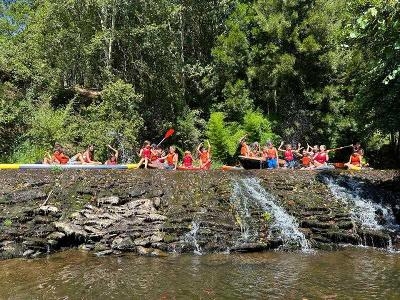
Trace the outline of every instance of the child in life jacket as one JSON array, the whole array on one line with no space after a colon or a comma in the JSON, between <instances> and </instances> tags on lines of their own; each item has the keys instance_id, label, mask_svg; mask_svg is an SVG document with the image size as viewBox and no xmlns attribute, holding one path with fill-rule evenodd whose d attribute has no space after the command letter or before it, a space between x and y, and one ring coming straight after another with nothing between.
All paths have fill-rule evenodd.
<instances>
[{"instance_id":1,"label":"child in life jacket","mask_svg":"<svg viewBox=\"0 0 400 300\"><path fill-rule=\"evenodd\" d=\"M138 169L144 162L144 168L147 169L151 156L151 149L150 145L151 145L149 141L145 141L139 153L139 155L141 158L138 164Z\"/></svg>"},{"instance_id":2,"label":"child in life jacket","mask_svg":"<svg viewBox=\"0 0 400 300\"><path fill-rule=\"evenodd\" d=\"M246 142L245 138L247 137L245 135L244 137L240 139L240 147L241 145L240 154L241 156L245 156L246 157L250 155L250 149Z\"/></svg>"},{"instance_id":3,"label":"child in life jacket","mask_svg":"<svg viewBox=\"0 0 400 300\"><path fill-rule=\"evenodd\" d=\"M193 167L193 158L190 151L185 151L184 154L182 166L185 168L190 169L194 168Z\"/></svg>"},{"instance_id":4,"label":"child in life jacket","mask_svg":"<svg viewBox=\"0 0 400 300\"><path fill-rule=\"evenodd\" d=\"M329 159L328 152L326 151L326 147L325 145L321 145L319 148L319 152L315 153L313 157L313 163L315 167L317 167L326 166Z\"/></svg>"},{"instance_id":5,"label":"child in life jacket","mask_svg":"<svg viewBox=\"0 0 400 300\"><path fill-rule=\"evenodd\" d=\"M295 165L295 157L294 155L295 151L293 151L292 146L291 144L287 144L285 147L285 150L281 148L284 144L284 142L281 142L280 147L279 145L278 151L284 152L284 156L285 164L284 168L287 168L294 169Z\"/></svg>"},{"instance_id":6,"label":"child in life jacket","mask_svg":"<svg viewBox=\"0 0 400 300\"><path fill-rule=\"evenodd\" d=\"M362 156L358 150L359 149L354 149L353 152L350 157L348 163L345 164L346 167L351 170L360 170L362 166Z\"/></svg>"},{"instance_id":7,"label":"child in life jacket","mask_svg":"<svg viewBox=\"0 0 400 300\"><path fill-rule=\"evenodd\" d=\"M208 145L208 149L205 148L202 143L198 146L197 150L200 162L199 165L201 169L205 169L206 170L210 169L211 165L211 146L209 142L210 141L207 141Z\"/></svg>"},{"instance_id":8,"label":"child in life jacket","mask_svg":"<svg viewBox=\"0 0 400 300\"><path fill-rule=\"evenodd\" d=\"M279 167L278 164L278 153L277 149L273 146L272 142L267 142L267 146L263 149L263 158L266 159L266 167L269 169L275 169Z\"/></svg>"},{"instance_id":9,"label":"child in life jacket","mask_svg":"<svg viewBox=\"0 0 400 300\"><path fill-rule=\"evenodd\" d=\"M169 170L176 170L178 162L178 154L176 153L176 149L174 146L170 146L169 149L169 153L165 156L160 159L163 159L167 162L165 163L164 164L164 169Z\"/></svg>"},{"instance_id":10,"label":"child in life jacket","mask_svg":"<svg viewBox=\"0 0 400 300\"><path fill-rule=\"evenodd\" d=\"M95 148L93 144L90 144L85 151L82 156L83 156L83 160L88 164L102 164L101 162L97 161L94 160L94 152Z\"/></svg>"},{"instance_id":11,"label":"child in life jacket","mask_svg":"<svg viewBox=\"0 0 400 300\"><path fill-rule=\"evenodd\" d=\"M301 165L301 169L309 169L313 167L311 154L305 149L304 148L301 154L299 154L301 157L300 161Z\"/></svg>"},{"instance_id":12,"label":"child in life jacket","mask_svg":"<svg viewBox=\"0 0 400 300\"><path fill-rule=\"evenodd\" d=\"M109 156L108 160L105 163L105 165L117 165L118 163L118 157L119 153L118 150L114 149L111 145L107 145L108 148L112 151L113 151Z\"/></svg>"}]
</instances>

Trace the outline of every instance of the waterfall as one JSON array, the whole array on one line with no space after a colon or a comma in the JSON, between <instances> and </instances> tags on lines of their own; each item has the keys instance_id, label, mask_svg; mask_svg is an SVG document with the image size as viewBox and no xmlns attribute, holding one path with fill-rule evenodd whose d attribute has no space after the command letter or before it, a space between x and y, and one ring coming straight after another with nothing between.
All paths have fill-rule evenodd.
<instances>
[{"instance_id":1,"label":"waterfall","mask_svg":"<svg viewBox=\"0 0 400 300\"><path fill-rule=\"evenodd\" d=\"M198 255L202 255L202 250L197 240L197 235L198 231L200 228L200 222L193 220L191 226L191 230L187 233L185 235L183 239L184 243L186 243L193 246L194 250L193 249L193 253Z\"/></svg>"},{"instance_id":2,"label":"waterfall","mask_svg":"<svg viewBox=\"0 0 400 300\"><path fill-rule=\"evenodd\" d=\"M392 230L398 227L397 225L391 208L386 206L382 203L382 199L373 199L366 196L365 189L363 183L346 177L345 181L336 180L332 177L324 176L323 179L335 197L349 207L351 218L361 224L361 227L374 230L380 230L385 229Z\"/></svg>"},{"instance_id":3,"label":"waterfall","mask_svg":"<svg viewBox=\"0 0 400 300\"><path fill-rule=\"evenodd\" d=\"M276 198L262 187L257 179L253 178L245 178L237 180L233 184L233 194L231 198L231 202L237 209L240 219L240 223L242 231L242 239L245 241L257 234L255 229L251 226L254 221L249 211L249 205L255 204L259 206L267 213L271 215L271 218L269 226L269 233L270 237L282 240L284 248L292 248L293 245L300 247L303 251L311 249L303 233L299 231L295 218L288 214L282 207L277 204L278 202Z\"/></svg>"},{"instance_id":4,"label":"waterfall","mask_svg":"<svg viewBox=\"0 0 400 300\"><path fill-rule=\"evenodd\" d=\"M376 194L370 193L364 183L350 178L340 178L336 179L331 176L322 176L323 180L334 196L337 199L347 206L350 212L351 219L360 225L361 229L365 229L375 231L384 231L393 233L399 231L400 227L396 222L392 209L388 206L384 205L383 198ZM387 243L389 252L393 250L392 245L392 238L389 236ZM361 237L362 245L366 245L365 236Z\"/></svg>"}]
</instances>

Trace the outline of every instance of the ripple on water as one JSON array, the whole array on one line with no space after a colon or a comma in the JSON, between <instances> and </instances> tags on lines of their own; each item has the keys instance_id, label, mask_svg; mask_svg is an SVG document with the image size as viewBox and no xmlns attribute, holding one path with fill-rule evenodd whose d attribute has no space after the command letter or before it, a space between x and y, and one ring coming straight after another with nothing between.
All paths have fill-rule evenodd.
<instances>
[{"instance_id":1,"label":"ripple on water","mask_svg":"<svg viewBox=\"0 0 400 300\"><path fill-rule=\"evenodd\" d=\"M349 248L338 252L319 252L312 254L276 252L225 255L221 254L198 256L189 255L171 256L163 258L152 258L129 255L122 257L95 257L89 254L77 251L64 252L43 259L27 260L18 259L14 260L0 261L0 298L20 299L31 298L73 299L90 298L139 299L199 299L241 299L245 298L258 299L299 299L303 298L314 299L322 299L327 297L362 299L400 299L400 255L365 249Z\"/></svg>"}]
</instances>

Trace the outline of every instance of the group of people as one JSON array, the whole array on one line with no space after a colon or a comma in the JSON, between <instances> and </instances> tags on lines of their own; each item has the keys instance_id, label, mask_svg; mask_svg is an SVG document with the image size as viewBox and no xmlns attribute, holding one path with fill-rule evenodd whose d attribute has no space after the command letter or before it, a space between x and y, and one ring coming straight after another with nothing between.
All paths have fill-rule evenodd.
<instances>
[{"instance_id":1,"label":"group of people","mask_svg":"<svg viewBox=\"0 0 400 300\"><path fill-rule=\"evenodd\" d=\"M95 145L89 145L85 151L79 152L72 157L68 156L65 152L65 148L59 143L55 143L52 155L48 152L45 156L42 162L44 164L88 164L99 165L103 163L94 159L94 155ZM109 156L108 160L104 162L104 164L109 165L116 165L118 162L118 158L119 152L110 145L107 145L112 152Z\"/></svg>"},{"instance_id":2,"label":"group of people","mask_svg":"<svg viewBox=\"0 0 400 300\"><path fill-rule=\"evenodd\" d=\"M178 167L179 156L177 152L175 146L170 146L167 155L159 145L152 144L148 141L145 141L140 151L139 155L141 159L138 164L138 167L144 166L145 170L149 167L159 169L176 170L177 168L186 169L194 169L196 168L206 170L210 169L211 165L211 146L209 141L207 149L202 143L198 145L197 149L198 163L196 161L193 157L191 151L188 150L184 151L184 155L182 159L182 164Z\"/></svg>"},{"instance_id":3,"label":"group of people","mask_svg":"<svg viewBox=\"0 0 400 300\"><path fill-rule=\"evenodd\" d=\"M185 151L184 154L181 165L178 165L179 161L179 157L175 146L170 146L167 153L158 145L145 141L139 153L140 159L138 167L162 169L175 170L178 168L191 169L197 168L206 170L211 167L211 146L209 142L207 149L202 143L197 147L198 163L193 157L190 151ZM71 157L65 153L65 148L59 143L55 143L53 151L45 156L42 162L44 164L58 164L62 165L67 164L86 164L99 165L103 163L94 159L95 145L89 145L85 151L79 152ZM104 163L106 165L118 165L118 160L119 152L110 145L107 145L111 153L108 158Z\"/></svg>"},{"instance_id":4,"label":"group of people","mask_svg":"<svg viewBox=\"0 0 400 300\"><path fill-rule=\"evenodd\" d=\"M356 144L333 149L327 149L325 145L316 145L312 147L307 144L307 147L302 147L300 143L296 146L298 147L294 149L290 143L285 145L283 141L277 149L272 142L267 142L265 146L261 148L257 141L249 145L243 137L240 142L241 147L240 152L241 156L264 160L264 168L273 169L281 167L286 168L293 169L297 168L302 169L309 169L322 168L328 166L329 156L329 152L351 147L353 148L353 150L348 161L341 166L350 169L359 169L363 166L364 162L363 158L364 152L361 146L358 142ZM279 153L282 153L283 160L279 158Z\"/></svg>"}]
</instances>

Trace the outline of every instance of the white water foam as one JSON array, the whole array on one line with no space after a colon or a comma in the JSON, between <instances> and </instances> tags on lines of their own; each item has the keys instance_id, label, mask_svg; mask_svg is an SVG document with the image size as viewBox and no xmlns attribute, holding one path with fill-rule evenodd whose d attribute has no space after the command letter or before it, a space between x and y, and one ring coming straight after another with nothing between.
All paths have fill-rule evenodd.
<instances>
[{"instance_id":1,"label":"white water foam","mask_svg":"<svg viewBox=\"0 0 400 300\"><path fill-rule=\"evenodd\" d=\"M200 222L193 220L191 226L191 230L187 233L185 235L183 241L193 246L195 248L194 249L193 253L197 255L202 255L202 250L199 244L198 245L197 236L198 231L200 228Z\"/></svg>"},{"instance_id":2,"label":"white water foam","mask_svg":"<svg viewBox=\"0 0 400 300\"><path fill-rule=\"evenodd\" d=\"M342 186L331 177L324 177L325 182L334 196L348 206L352 218L360 223L363 228L375 230L389 229L395 225L395 219L392 210L381 203L376 202L369 198L362 197L362 183L352 180L346 180L346 187ZM386 226L381 225L382 221ZM378 211L380 215L377 214Z\"/></svg>"},{"instance_id":3,"label":"white water foam","mask_svg":"<svg viewBox=\"0 0 400 300\"><path fill-rule=\"evenodd\" d=\"M269 232L271 236L283 240L283 247L297 244L304 251L310 250L310 246L305 236L298 228L298 224L293 216L289 215L282 207L277 204L277 199L272 194L268 192L262 187L257 179L253 178L245 178L234 181L234 192L231 200L234 203L243 203L241 210L242 220L241 225L243 238L245 239L252 234L251 227L247 221L251 218L248 208L247 202L253 201L262 207L264 211L269 213L273 217L269 228Z\"/></svg>"}]
</instances>

